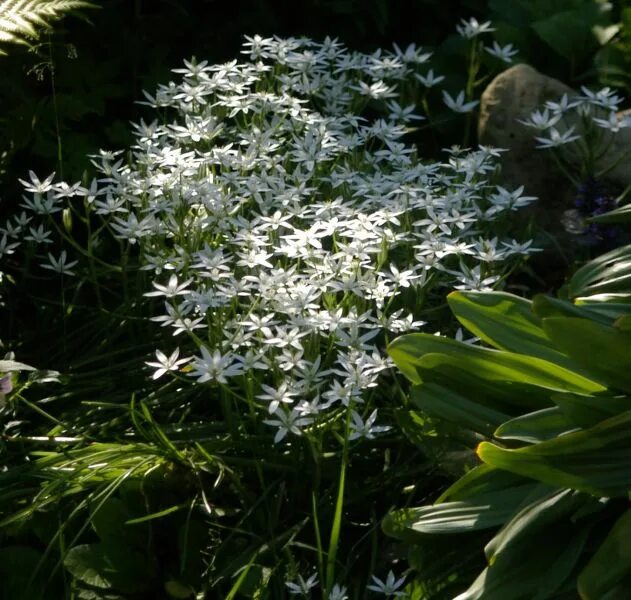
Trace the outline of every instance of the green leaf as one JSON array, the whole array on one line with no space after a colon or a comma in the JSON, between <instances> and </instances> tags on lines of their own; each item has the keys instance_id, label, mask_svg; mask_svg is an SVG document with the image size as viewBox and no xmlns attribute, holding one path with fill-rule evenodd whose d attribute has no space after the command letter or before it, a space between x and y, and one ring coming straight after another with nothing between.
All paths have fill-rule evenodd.
<instances>
[{"instance_id":1,"label":"green leaf","mask_svg":"<svg viewBox=\"0 0 631 600\"><path fill-rule=\"evenodd\" d=\"M599 321L604 324L610 324L612 319L597 308L595 309L590 305L579 305L545 295L536 295L533 301L533 309L541 319L560 316L582 318Z\"/></svg>"},{"instance_id":2,"label":"green leaf","mask_svg":"<svg viewBox=\"0 0 631 600\"><path fill-rule=\"evenodd\" d=\"M508 293L500 292L452 292L448 297L448 302L452 311L461 324L487 344L506 351L533 356L571 368L574 363L553 345L543 330L538 316L533 313L531 302Z\"/></svg>"},{"instance_id":3,"label":"green leaf","mask_svg":"<svg viewBox=\"0 0 631 600\"><path fill-rule=\"evenodd\" d=\"M606 295L604 294L582 298L578 298L574 300L578 307L587 309L590 312L589 317L608 325L623 317L631 315L631 295L611 294ZM611 301L615 298L618 301Z\"/></svg>"},{"instance_id":4,"label":"green leaf","mask_svg":"<svg viewBox=\"0 0 631 600\"><path fill-rule=\"evenodd\" d=\"M64 559L64 566L76 579L93 587L104 589L110 589L113 587L112 578L113 569L106 557L100 544L85 544L75 546L68 551Z\"/></svg>"},{"instance_id":5,"label":"green leaf","mask_svg":"<svg viewBox=\"0 0 631 600\"><path fill-rule=\"evenodd\" d=\"M567 549L572 540L571 529L555 527L554 532L536 536L529 536L512 551L501 553L495 563L483 570L470 587L463 593L457 596L454 600L532 600L542 592L544 598L554 597L558 598L561 596L547 596L545 587L551 575L555 581L562 578L568 570L561 564L558 572L549 573L555 562Z\"/></svg>"},{"instance_id":6,"label":"green leaf","mask_svg":"<svg viewBox=\"0 0 631 600\"><path fill-rule=\"evenodd\" d=\"M631 406L631 401L627 398L620 398L598 395L583 396L574 394L553 394L551 398L568 420L578 427L587 429L599 423L604 420L628 410Z\"/></svg>"},{"instance_id":7,"label":"green leaf","mask_svg":"<svg viewBox=\"0 0 631 600\"><path fill-rule=\"evenodd\" d=\"M523 477L509 472L491 467L485 464L481 464L468 472L453 484L438 498L437 503L470 499L475 497L497 491L501 491L507 488L519 485L523 483Z\"/></svg>"},{"instance_id":8,"label":"green leaf","mask_svg":"<svg viewBox=\"0 0 631 600\"><path fill-rule=\"evenodd\" d=\"M613 325L618 330L623 332L627 332L631 331L631 315L623 315L617 318Z\"/></svg>"},{"instance_id":9,"label":"green leaf","mask_svg":"<svg viewBox=\"0 0 631 600\"><path fill-rule=\"evenodd\" d=\"M524 504L525 499L532 496L537 497L549 493L549 487L522 481L520 485L476 496L464 501L447 502L416 508L398 510L389 514L384 521L383 528L387 535L413 542L419 535L450 534L464 533L496 527L501 525L511 518Z\"/></svg>"},{"instance_id":10,"label":"green leaf","mask_svg":"<svg viewBox=\"0 0 631 600\"><path fill-rule=\"evenodd\" d=\"M588 222L595 223L625 223L631 221L631 203L602 214L587 219Z\"/></svg>"},{"instance_id":11,"label":"green leaf","mask_svg":"<svg viewBox=\"0 0 631 600\"><path fill-rule=\"evenodd\" d=\"M551 317L543 319L543 328L552 340L579 364L590 371L598 378L626 391L631 393L631 332L621 330L585 319L562 317Z\"/></svg>"},{"instance_id":12,"label":"green leaf","mask_svg":"<svg viewBox=\"0 0 631 600\"><path fill-rule=\"evenodd\" d=\"M493 436L500 439L511 439L523 441L529 443L536 443L554 438L573 429L577 428L556 405L555 407L539 410L507 421L498 427Z\"/></svg>"},{"instance_id":13,"label":"green leaf","mask_svg":"<svg viewBox=\"0 0 631 600\"><path fill-rule=\"evenodd\" d=\"M582 494L566 489L557 489L552 492L548 492L541 497L534 500L518 512L498 533L485 547L485 552L489 565L493 565L499 555L511 545L519 544L520 540L525 536L536 534L548 528L555 522L571 514L585 502L585 498Z\"/></svg>"},{"instance_id":14,"label":"green leaf","mask_svg":"<svg viewBox=\"0 0 631 600\"><path fill-rule=\"evenodd\" d=\"M110 497L93 512L91 518L92 525L101 540L106 542L114 547L118 545L126 546L130 544L137 548L146 548L149 537L149 529L146 527L133 527L127 524L131 517L131 514L123 502L117 498Z\"/></svg>"},{"instance_id":15,"label":"green leaf","mask_svg":"<svg viewBox=\"0 0 631 600\"><path fill-rule=\"evenodd\" d=\"M627 509L616 522L607 536L578 578L578 589L582 600L602 600L610 592L625 578L631 574L631 509Z\"/></svg>"},{"instance_id":16,"label":"green leaf","mask_svg":"<svg viewBox=\"0 0 631 600\"><path fill-rule=\"evenodd\" d=\"M553 49L556 53L570 61L580 59L590 53L597 44L592 28L600 23L602 19L598 9L593 2L574 10L560 11L544 19L532 23L532 27L539 37Z\"/></svg>"},{"instance_id":17,"label":"green leaf","mask_svg":"<svg viewBox=\"0 0 631 600\"><path fill-rule=\"evenodd\" d=\"M541 443L513 450L502 448L488 442L482 442L477 449L478 456L487 464L498 469L503 469L553 485L574 489L601 496L626 496L631 486L631 469L629 469L629 456L631 452L631 410L604 421L589 429L567 434Z\"/></svg>"},{"instance_id":18,"label":"green leaf","mask_svg":"<svg viewBox=\"0 0 631 600\"><path fill-rule=\"evenodd\" d=\"M413 382L417 384L421 383L423 370L430 370L443 365L453 365L459 370L466 371L478 378L490 381L522 383L555 391L565 391L577 393L594 393L605 389L602 385L562 367L541 359L508 352L487 349L428 334L409 334L396 339L388 346L388 352L400 369L406 374L414 372Z\"/></svg>"},{"instance_id":19,"label":"green leaf","mask_svg":"<svg viewBox=\"0 0 631 600\"><path fill-rule=\"evenodd\" d=\"M0 41L8 43L31 45L29 40L38 38L38 30L50 28L50 22L59 19L66 13L82 8L96 7L96 5L83 0L0 0ZM6 54L4 51L0 50L0 54Z\"/></svg>"},{"instance_id":20,"label":"green leaf","mask_svg":"<svg viewBox=\"0 0 631 600\"><path fill-rule=\"evenodd\" d=\"M480 433L490 436L497 427L509 418L506 414L492 409L470 400L445 387L435 383L425 383L412 388L410 396L411 400L417 407L431 415L435 416Z\"/></svg>"},{"instance_id":21,"label":"green leaf","mask_svg":"<svg viewBox=\"0 0 631 600\"><path fill-rule=\"evenodd\" d=\"M579 269L570 280L568 288L570 297L589 296L596 294L622 292L631 293L631 245L626 245L615 249L596 258Z\"/></svg>"}]
</instances>

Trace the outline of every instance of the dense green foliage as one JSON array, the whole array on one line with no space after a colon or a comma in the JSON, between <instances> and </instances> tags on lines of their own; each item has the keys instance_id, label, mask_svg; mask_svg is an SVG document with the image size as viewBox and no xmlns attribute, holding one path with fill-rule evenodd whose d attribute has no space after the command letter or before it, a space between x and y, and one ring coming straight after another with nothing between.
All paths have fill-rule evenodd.
<instances>
[{"instance_id":1,"label":"dense green foliage","mask_svg":"<svg viewBox=\"0 0 631 600\"><path fill-rule=\"evenodd\" d=\"M0 596L20 600L121 600L320 597L324 600L413 599L625 598L631 585L629 501L631 412L631 245L617 248L579 268L555 297L538 295L531 301L493 288L531 295L568 275L552 272L551 262L573 272L574 251L557 253L558 241L519 213L535 199L503 183L499 150L476 145L477 108L484 85L511 62L525 62L582 90L568 101L586 127L577 129L562 101L528 116L540 148L548 148L573 185L588 183L580 225L610 249L625 235L603 236L606 227L629 223L628 193L605 198L595 160L627 123L615 114L625 100L603 84L629 90L631 8L599 0L415 0L404 5L386 0L215 1L211 0L0 0L0 41L23 41L0 58L0 212L0 345L9 351L0 363ZM477 338L464 342L459 324ZM90 18L56 20L67 12Z\"/></svg>"},{"instance_id":2,"label":"dense green foliage","mask_svg":"<svg viewBox=\"0 0 631 600\"><path fill-rule=\"evenodd\" d=\"M567 289L574 302L538 295L532 302L504 293L455 292L449 296L450 307L461 323L491 349L418 333L398 338L389 347L390 355L415 385L410 394L416 409L462 429L462 434L481 441L475 451L481 462L445 491L434 505L396 510L384 523L386 532L405 541L410 548L410 559L422 582L438 591L431 597L452 597L455 591L473 581L458 600L514 598L570 598L578 594L585 600L626 597L630 584L629 531L631 472L628 459L631 434L631 295L629 285L631 246L624 247L583 266L572 278ZM436 558L436 538L444 536L451 547Z\"/></svg>"}]
</instances>

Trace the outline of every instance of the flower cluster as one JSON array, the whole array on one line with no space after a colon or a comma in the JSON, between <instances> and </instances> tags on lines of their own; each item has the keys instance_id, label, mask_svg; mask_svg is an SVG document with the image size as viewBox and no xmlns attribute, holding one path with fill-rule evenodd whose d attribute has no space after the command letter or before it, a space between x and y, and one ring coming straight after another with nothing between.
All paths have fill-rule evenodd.
<instances>
[{"instance_id":1,"label":"flower cluster","mask_svg":"<svg viewBox=\"0 0 631 600\"><path fill-rule=\"evenodd\" d=\"M192 61L176 71L184 76L181 82L161 86L154 95L146 94L147 103L173 119L136 125L136 140L130 165L114 152L102 152L92 159L101 176L89 185L54 183L53 176L40 180L33 172L25 182L24 213L5 224L0 248L4 254L14 252L20 237L50 248L52 227L62 232L55 219L63 209L75 211L82 202L91 219L100 220L99 236L110 235L137 252L140 269L151 272L156 280L145 295L160 302L161 312L153 319L179 339L185 333L197 353L179 358L179 349L157 350L153 378L183 372L195 382L235 387L243 401L263 413L265 423L276 429L275 441L313 429L333 416L352 410L346 433L350 439L369 438L388 429L376 424L377 412L372 401L381 375L390 365L382 350L388 338L420 327L433 290L441 295L453 287L482 289L495 284L508 264L531 251L529 244L489 234L497 217L534 200L490 184L498 151L484 147L471 151L451 149L444 162L424 163L405 139L408 123L419 115L401 101L399 87L417 74L430 55L417 48L365 54L347 51L337 40L264 39L254 35L243 46L249 62L214 65ZM50 251L42 267L71 277L79 268L63 248L57 257Z\"/></svg>"},{"instance_id":2,"label":"flower cluster","mask_svg":"<svg viewBox=\"0 0 631 600\"><path fill-rule=\"evenodd\" d=\"M604 155L613 143L615 135L622 129L629 126L631 122L628 118L619 116L617 110L623 99L608 87L595 92L583 86L580 94L573 96L565 94L557 101L547 101L542 109L535 110L525 119L518 121L524 125L534 129L540 134L534 138L538 142L537 149L555 149L565 145L564 155L575 168L582 169L584 178L595 175L594 170L597 166L589 157Z\"/></svg>"},{"instance_id":3,"label":"flower cluster","mask_svg":"<svg viewBox=\"0 0 631 600\"><path fill-rule=\"evenodd\" d=\"M618 110L623 99L608 87L594 92L583 86L580 94L573 96L565 94L557 101L547 101L543 107L534 111L520 123L537 131L537 148L551 150L556 164L577 189L577 195L573 208L565 211L562 221L567 232L582 235L584 243L591 244L615 240L620 230L615 227L604 227L596 223L589 224L586 219L600 215L617 207L613 196L604 190L608 187L604 182L608 173L629 156L625 149L616 143L616 135L631 124L629 117L620 114Z\"/></svg>"}]
</instances>

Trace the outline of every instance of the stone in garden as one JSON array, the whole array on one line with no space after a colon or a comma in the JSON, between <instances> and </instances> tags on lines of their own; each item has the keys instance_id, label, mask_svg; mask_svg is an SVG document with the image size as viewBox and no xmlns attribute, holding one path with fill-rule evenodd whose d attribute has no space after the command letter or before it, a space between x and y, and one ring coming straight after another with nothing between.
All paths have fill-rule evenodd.
<instances>
[{"instance_id":1,"label":"stone in garden","mask_svg":"<svg viewBox=\"0 0 631 600\"><path fill-rule=\"evenodd\" d=\"M525 119L535 110L540 109L546 100L557 100L565 93L571 96L579 93L558 80L547 76L525 64L518 64L499 74L488 86L482 95L478 128L479 142L483 144L509 149L502 157L502 181L509 186L525 185L528 194L537 196L543 201L545 208L561 208L570 204L575 191L567 180L559 171L549 151L536 150L534 136L538 134L534 129L519 123L517 119ZM631 127L622 130L616 135L615 142L601 163L610 165L625 150L631 152ZM607 179L623 188L631 183L630 159L624 160L608 173Z\"/></svg>"},{"instance_id":2,"label":"stone in garden","mask_svg":"<svg viewBox=\"0 0 631 600\"><path fill-rule=\"evenodd\" d=\"M516 119L524 119L548 100L556 100L565 93L574 94L573 90L558 80L544 75L525 64L518 64L499 74L488 86L482 95L481 100L478 133L480 143L510 150L502 156L502 183L514 187L524 184L528 194L536 196L548 203L554 199L564 203L562 198L558 197L561 192L567 197L568 183L558 171L547 152L535 150L534 130L519 123Z\"/></svg>"}]
</instances>

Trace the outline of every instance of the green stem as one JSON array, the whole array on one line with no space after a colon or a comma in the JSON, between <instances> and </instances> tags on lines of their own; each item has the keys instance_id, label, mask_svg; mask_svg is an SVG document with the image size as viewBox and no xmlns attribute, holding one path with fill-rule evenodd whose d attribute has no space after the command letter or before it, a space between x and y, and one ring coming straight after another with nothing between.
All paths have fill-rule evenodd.
<instances>
[{"instance_id":1,"label":"green stem","mask_svg":"<svg viewBox=\"0 0 631 600\"><path fill-rule=\"evenodd\" d=\"M349 433L351 417L351 406L347 408L342 455L342 462L340 468L338 491L333 522L332 524L328 554L327 558L326 581L326 595L328 596L335 582L335 566L339 542L344 501L346 470L348 459Z\"/></svg>"},{"instance_id":2,"label":"green stem","mask_svg":"<svg viewBox=\"0 0 631 600\"><path fill-rule=\"evenodd\" d=\"M57 147L57 156L60 179L63 180L63 153L62 140L60 132L60 127L59 116L56 92L55 77L55 67L53 57L51 35L48 35L48 46L50 62L51 86L56 135Z\"/></svg>"},{"instance_id":3,"label":"green stem","mask_svg":"<svg viewBox=\"0 0 631 600\"><path fill-rule=\"evenodd\" d=\"M468 77L465 91L466 101L468 102L472 101L473 97L477 74L480 66L479 61L479 44L476 38L472 40L469 58ZM474 111L470 111L466 117L464 136L463 143L463 147L468 147L471 135Z\"/></svg>"}]
</instances>

